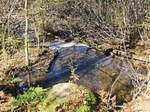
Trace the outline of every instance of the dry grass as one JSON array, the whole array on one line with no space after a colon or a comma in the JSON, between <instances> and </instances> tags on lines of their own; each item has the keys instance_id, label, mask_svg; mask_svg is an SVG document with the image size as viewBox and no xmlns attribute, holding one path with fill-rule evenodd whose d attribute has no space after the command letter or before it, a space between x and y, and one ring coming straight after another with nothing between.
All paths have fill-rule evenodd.
<instances>
[{"instance_id":1,"label":"dry grass","mask_svg":"<svg viewBox=\"0 0 150 112\"><path fill-rule=\"evenodd\" d=\"M24 50L21 49L20 51L12 55L5 55L1 54L0 57L0 71L6 70L10 68L17 67L21 67L25 65L25 59ZM36 48L30 48L29 51L30 55L30 59L31 61L36 59L36 58L40 51Z\"/></svg>"},{"instance_id":2,"label":"dry grass","mask_svg":"<svg viewBox=\"0 0 150 112\"><path fill-rule=\"evenodd\" d=\"M14 102L14 98L10 95L7 94L7 95L2 91L0 91L0 112L7 112L11 110L13 106L12 103L13 100Z\"/></svg>"}]
</instances>

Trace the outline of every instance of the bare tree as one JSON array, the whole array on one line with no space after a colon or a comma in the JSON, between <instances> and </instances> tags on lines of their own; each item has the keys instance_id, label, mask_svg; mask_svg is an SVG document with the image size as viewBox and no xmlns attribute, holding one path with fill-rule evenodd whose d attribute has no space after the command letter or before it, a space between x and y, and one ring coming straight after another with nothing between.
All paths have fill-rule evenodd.
<instances>
[{"instance_id":1,"label":"bare tree","mask_svg":"<svg viewBox=\"0 0 150 112\"><path fill-rule=\"evenodd\" d=\"M26 66L29 66L30 64L29 56L28 43L28 0L25 0L25 58ZM31 83L30 79L31 81L30 72L28 75L28 85L30 88L30 81Z\"/></svg>"},{"instance_id":2,"label":"bare tree","mask_svg":"<svg viewBox=\"0 0 150 112\"><path fill-rule=\"evenodd\" d=\"M29 56L28 43L28 0L25 0L25 60L27 67L30 63L29 62Z\"/></svg>"}]
</instances>

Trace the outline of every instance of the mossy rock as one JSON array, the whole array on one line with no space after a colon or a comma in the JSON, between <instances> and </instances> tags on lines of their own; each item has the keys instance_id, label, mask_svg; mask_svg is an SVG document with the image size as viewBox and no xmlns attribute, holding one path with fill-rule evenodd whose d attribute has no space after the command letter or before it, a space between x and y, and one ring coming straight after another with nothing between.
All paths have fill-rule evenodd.
<instances>
[{"instance_id":1,"label":"mossy rock","mask_svg":"<svg viewBox=\"0 0 150 112\"><path fill-rule=\"evenodd\" d=\"M71 83L60 83L55 85L49 90L48 94L48 98L38 106L39 110L42 112L49 112L47 111L53 112L57 112L57 111L62 109L66 109L68 105L68 102L72 102L73 103L72 101L74 101L74 104L71 104L70 107L73 107L71 111L77 110L81 108L79 107L89 107L90 110L91 107L90 106L96 105L96 100L97 100L93 93L89 90L82 86L78 86L78 85ZM80 106L76 106L79 105L75 103L82 102L87 102L88 104L89 100L94 100L89 102L93 102L93 103L89 105L83 104L81 104ZM82 96L82 94L86 95L83 97L79 97ZM88 97L91 97L92 95L92 98L91 99ZM67 111L69 111L68 109Z\"/></svg>"}]
</instances>

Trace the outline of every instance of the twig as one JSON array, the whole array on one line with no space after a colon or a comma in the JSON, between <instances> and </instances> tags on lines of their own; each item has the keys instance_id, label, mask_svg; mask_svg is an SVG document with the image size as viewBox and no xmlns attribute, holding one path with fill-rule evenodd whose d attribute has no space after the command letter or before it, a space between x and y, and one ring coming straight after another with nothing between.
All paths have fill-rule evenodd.
<instances>
[{"instance_id":1,"label":"twig","mask_svg":"<svg viewBox=\"0 0 150 112\"><path fill-rule=\"evenodd\" d=\"M113 83L110 90L108 100L108 106L111 98L113 88L116 83L119 79L121 75L122 74L119 74Z\"/></svg>"}]
</instances>

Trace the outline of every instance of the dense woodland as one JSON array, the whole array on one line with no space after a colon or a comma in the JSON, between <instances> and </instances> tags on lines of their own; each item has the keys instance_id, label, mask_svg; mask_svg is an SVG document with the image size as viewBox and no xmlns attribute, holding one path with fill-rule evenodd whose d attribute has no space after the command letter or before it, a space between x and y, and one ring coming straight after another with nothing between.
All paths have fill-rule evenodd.
<instances>
[{"instance_id":1,"label":"dense woodland","mask_svg":"<svg viewBox=\"0 0 150 112\"><path fill-rule=\"evenodd\" d=\"M150 0L1 0L0 3L0 112L149 112L150 110L150 70L149 72L150 66L150 39ZM110 89L102 89L98 92L85 87L79 87L75 89L77 85L71 85L71 90L80 90L74 95L70 95L71 99L66 101L62 100L55 101L55 99L49 90L53 91L52 86L48 87L43 86L42 80L46 73L48 72L49 66L55 59L58 53L59 52L48 49L48 45L58 42L63 42L68 43L73 42L77 44L87 44L95 53L102 53L107 56L120 60L123 62L127 61L131 65L135 72L127 74L130 78L131 86L126 87L131 90L122 91L117 94L113 93L113 87L120 78L120 74L114 76L111 84L109 84ZM69 83L75 84L76 80L80 80L80 76L76 75L74 68L71 68L71 76ZM18 84L23 84L27 86L24 90L18 90ZM20 73L27 76L23 79L19 78ZM34 77L35 72L39 76ZM74 97L79 95L78 99ZM71 60L72 64L75 60Z\"/></svg>"}]
</instances>

